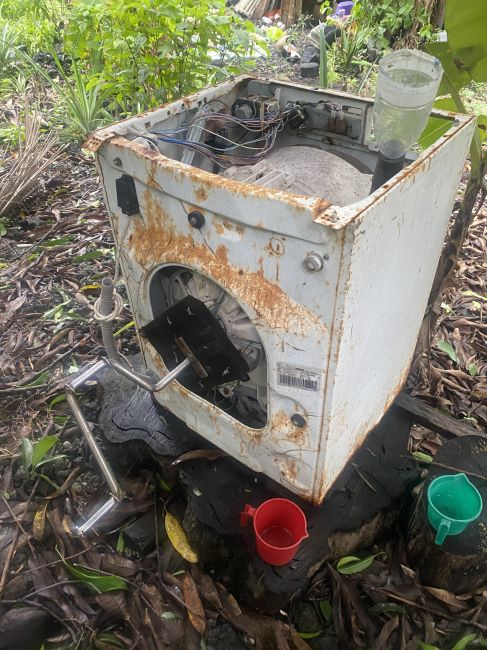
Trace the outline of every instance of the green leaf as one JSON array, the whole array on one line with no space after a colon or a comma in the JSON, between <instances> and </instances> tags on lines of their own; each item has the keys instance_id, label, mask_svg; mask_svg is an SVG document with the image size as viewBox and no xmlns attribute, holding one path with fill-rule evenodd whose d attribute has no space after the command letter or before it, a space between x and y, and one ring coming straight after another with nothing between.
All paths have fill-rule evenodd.
<instances>
[{"instance_id":1,"label":"green leaf","mask_svg":"<svg viewBox=\"0 0 487 650\"><path fill-rule=\"evenodd\" d=\"M39 245L43 248L47 248L56 246L61 245L65 245L71 243L72 243L73 239L72 236L67 235L69 236L65 236L55 239L48 240Z\"/></svg>"},{"instance_id":2,"label":"green leaf","mask_svg":"<svg viewBox=\"0 0 487 650\"><path fill-rule=\"evenodd\" d=\"M80 263L84 261L88 261L98 259L106 255L106 251L102 250L94 250L96 251L89 252L82 255L74 256L71 260L75 263Z\"/></svg>"},{"instance_id":3,"label":"green leaf","mask_svg":"<svg viewBox=\"0 0 487 650\"><path fill-rule=\"evenodd\" d=\"M485 115L478 115L477 118L477 123L480 139L482 143L486 140L487 140L487 116Z\"/></svg>"},{"instance_id":4,"label":"green leaf","mask_svg":"<svg viewBox=\"0 0 487 650\"><path fill-rule=\"evenodd\" d=\"M161 618L165 620L177 620L181 618L181 617L171 611L166 611L161 614Z\"/></svg>"},{"instance_id":5,"label":"green leaf","mask_svg":"<svg viewBox=\"0 0 487 650\"><path fill-rule=\"evenodd\" d=\"M425 453L418 451L414 451L411 455L418 460L424 462L430 463L434 460L432 456Z\"/></svg>"},{"instance_id":6,"label":"green leaf","mask_svg":"<svg viewBox=\"0 0 487 650\"><path fill-rule=\"evenodd\" d=\"M446 133L453 124L452 120L446 118L430 117L423 132L418 140L418 144L421 149L425 149L435 143L440 137ZM433 108L448 111L457 112L457 107L453 99L449 98L443 98L435 101Z\"/></svg>"},{"instance_id":7,"label":"green leaf","mask_svg":"<svg viewBox=\"0 0 487 650\"><path fill-rule=\"evenodd\" d=\"M58 441L58 436L54 435L49 436L45 436L39 440L34 444L33 449L31 463L33 468L37 467L45 458L51 449L55 446Z\"/></svg>"},{"instance_id":8,"label":"green leaf","mask_svg":"<svg viewBox=\"0 0 487 650\"><path fill-rule=\"evenodd\" d=\"M67 458L65 454L59 454L57 455L48 457L39 462L35 467L37 469L46 464L63 458Z\"/></svg>"},{"instance_id":9,"label":"green leaf","mask_svg":"<svg viewBox=\"0 0 487 650\"><path fill-rule=\"evenodd\" d=\"M50 376L50 372L46 371L42 373L36 378L36 379L29 383L24 385L25 388L29 388L37 386L46 383Z\"/></svg>"},{"instance_id":10,"label":"green leaf","mask_svg":"<svg viewBox=\"0 0 487 650\"><path fill-rule=\"evenodd\" d=\"M367 610L369 614L376 615L384 614L389 613L397 614L406 615L406 611L404 607L396 603L380 602L374 605Z\"/></svg>"},{"instance_id":11,"label":"green leaf","mask_svg":"<svg viewBox=\"0 0 487 650\"><path fill-rule=\"evenodd\" d=\"M442 650L436 646L419 641L419 645L421 649L422 650Z\"/></svg>"},{"instance_id":12,"label":"green leaf","mask_svg":"<svg viewBox=\"0 0 487 650\"><path fill-rule=\"evenodd\" d=\"M123 332L130 328L134 327L135 323L134 321L131 321L127 323L115 332L114 332L113 336L116 337L117 337Z\"/></svg>"},{"instance_id":13,"label":"green leaf","mask_svg":"<svg viewBox=\"0 0 487 650\"><path fill-rule=\"evenodd\" d=\"M266 32L266 36L271 40L275 42L279 40L284 34L285 32L280 28L276 26L273 25L268 28Z\"/></svg>"},{"instance_id":14,"label":"green leaf","mask_svg":"<svg viewBox=\"0 0 487 650\"><path fill-rule=\"evenodd\" d=\"M446 353L453 362L458 363L458 358L454 349L450 343L444 340L439 340L436 345L437 348L442 351Z\"/></svg>"},{"instance_id":15,"label":"green leaf","mask_svg":"<svg viewBox=\"0 0 487 650\"><path fill-rule=\"evenodd\" d=\"M320 609L327 624L329 624L331 621L333 613L332 607L328 600L320 600L319 605Z\"/></svg>"},{"instance_id":16,"label":"green leaf","mask_svg":"<svg viewBox=\"0 0 487 650\"><path fill-rule=\"evenodd\" d=\"M453 55L458 64L468 71L473 79L477 81L487 81L487 41L485 27L487 23L487 5L486 1L465 2L461 0L447 0L445 7L445 28L448 34L448 41Z\"/></svg>"},{"instance_id":17,"label":"green leaf","mask_svg":"<svg viewBox=\"0 0 487 650\"><path fill-rule=\"evenodd\" d=\"M156 474L156 476L160 489L166 492L170 492L172 488L167 483L159 474Z\"/></svg>"},{"instance_id":18,"label":"green leaf","mask_svg":"<svg viewBox=\"0 0 487 650\"><path fill-rule=\"evenodd\" d=\"M487 297L471 290L465 290L467 291L462 291L461 294L466 296L478 298L478 299L483 301L487 301Z\"/></svg>"},{"instance_id":19,"label":"green leaf","mask_svg":"<svg viewBox=\"0 0 487 650\"><path fill-rule=\"evenodd\" d=\"M465 636L461 639L453 646L451 650L465 650L472 641L476 640L478 635L476 633L472 633Z\"/></svg>"},{"instance_id":20,"label":"green leaf","mask_svg":"<svg viewBox=\"0 0 487 650\"><path fill-rule=\"evenodd\" d=\"M66 400L66 398L65 394L61 394L56 396L50 401L48 406L48 410L50 410L57 404L62 402Z\"/></svg>"},{"instance_id":21,"label":"green leaf","mask_svg":"<svg viewBox=\"0 0 487 650\"><path fill-rule=\"evenodd\" d=\"M127 589L127 582L119 576L102 574L92 569L78 565L74 565L64 562L65 565L69 573L76 579L84 583L95 593L103 593L116 590Z\"/></svg>"},{"instance_id":22,"label":"green leaf","mask_svg":"<svg viewBox=\"0 0 487 650\"><path fill-rule=\"evenodd\" d=\"M469 373L472 377L476 376L478 373L478 369L475 363L470 363L467 367L467 369Z\"/></svg>"},{"instance_id":23,"label":"green leaf","mask_svg":"<svg viewBox=\"0 0 487 650\"><path fill-rule=\"evenodd\" d=\"M439 59L443 68L443 75L437 95L443 95L450 94L452 88L457 91L471 82L471 77L468 71L464 70L460 60L455 58L448 42L433 42L425 44L425 50L432 55Z\"/></svg>"},{"instance_id":24,"label":"green leaf","mask_svg":"<svg viewBox=\"0 0 487 650\"><path fill-rule=\"evenodd\" d=\"M120 641L115 635L111 633L103 632L98 635L96 640L101 642L104 643L110 644L113 646L117 648L123 648Z\"/></svg>"},{"instance_id":25,"label":"green leaf","mask_svg":"<svg viewBox=\"0 0 487 650\"><path fill-rule=\"evenodd\" d=\"M383 553L377 553L369 556L365 558L360 558L353 556L346 556L340 559L337 564L337 568L338 572L345 575L349 575L358 573L368 568L372 563L377 556Z\"/></svg>"},{"instance_id":26,"label":"green leaf","mask_svg":"<svg viewBox=\"0 0 487 650\"><path fill-rule=\"evenodd\" d=\"M4 220L1 220L0 218L0 237L2 237L6 235L7 233L7 229Z\"/></svg>"},{"instance_id":27,"label":"green leaf","mask_svg":"<svg viewBox=\"0 0 487 650\"><path fill-rule=\"evenodd\" d=\"M320 631L312 632L299 632L298 630L298 634L301 638L306 639L311 639L316 638L323 634L323 630L318 630Z\"/></svg>"},{"instance_id":28,"label":"green leaf","mask_svg":"<svg viewBox=\"0 0 487 650\"><path fill-rule=\"evenodd\" d=\"M116 547L117 554L118 553L123 553L125 549L125 542L123 530L124 529L120 530L117 540Z\"/></svg>"},{"instance_id":29,"label":"green leaf","mask_svg":"<svg viewBox=\"0 0 487 650\"><path fill-rule=\"evenodd\" d=\"M21 452L22 464L24 468L28 471L32 464L33 447L31 442L29 438L23 438L21 442Z\"/></svg>"}]
</instances>

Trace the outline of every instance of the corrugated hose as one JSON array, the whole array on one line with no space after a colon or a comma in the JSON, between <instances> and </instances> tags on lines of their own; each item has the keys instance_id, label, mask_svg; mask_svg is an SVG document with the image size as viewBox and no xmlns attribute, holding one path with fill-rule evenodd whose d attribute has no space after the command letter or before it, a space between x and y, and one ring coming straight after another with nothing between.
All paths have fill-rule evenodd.
<instances>
[{"instance_id":1,"label":"corrugated hose","mask_svg":"<svg viewBox=\"0 0 487 650\"><path fill-rule=\"evenodd\" d=\"M122 312L124 305L123 298L116 292L113 281L111 277L106 277L102 279L100 296L96 301L93 307L94 316L100 323L102 338L103 342L108 358L124 363L122 356L118 353L114 339L112 321Z\"/></svg>"}]
</instances>

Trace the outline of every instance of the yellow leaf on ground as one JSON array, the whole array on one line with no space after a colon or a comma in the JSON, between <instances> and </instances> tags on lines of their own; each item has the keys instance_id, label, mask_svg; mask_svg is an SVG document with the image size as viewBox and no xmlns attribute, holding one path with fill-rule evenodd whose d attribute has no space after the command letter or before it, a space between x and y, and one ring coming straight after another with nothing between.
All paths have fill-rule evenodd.
<instances>
[{"instance_id":1,"label":"yellow leaf on ground","mask_svg":"<svg viewBox=\"0 0 487 650\"><path fill-rule=\"evenodd\" d=\"M183 558L189 562L194 563L198 563L198 556L192 549L189 544L187 537L180 523L171 513L167 512L165 516L165 527L169 540L174 548Z\"/></svg>"},{"instance_id":2,"label":"yellow leaf on ground","mask_svg":"<svg viewBox=\"0 0 487 650\"><path fill-rule=\"evenodd\" d=\"M33 534L35 538L39 541L43 539L45 527L46 510L48 503L45 503L36 511L33 522Z\"/></svg>"}]
</instances>

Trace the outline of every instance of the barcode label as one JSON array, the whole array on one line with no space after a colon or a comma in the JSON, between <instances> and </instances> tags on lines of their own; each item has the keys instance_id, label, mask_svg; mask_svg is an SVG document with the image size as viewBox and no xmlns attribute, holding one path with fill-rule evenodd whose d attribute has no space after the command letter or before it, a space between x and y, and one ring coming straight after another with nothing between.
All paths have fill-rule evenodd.
<instances>
[{"instance_id":1,"label":"barcode label","mask_svg":"<svg viewBox=\"0 0 487 650\"><path fill-rule=\"evenodd\" d=\"M298 366L291 364L278 363L277 368L277 383L282 386L300 390L318 391L320 387L320 377L321 373L318 369L302 366Z\"/></svg>"}]
</instances>

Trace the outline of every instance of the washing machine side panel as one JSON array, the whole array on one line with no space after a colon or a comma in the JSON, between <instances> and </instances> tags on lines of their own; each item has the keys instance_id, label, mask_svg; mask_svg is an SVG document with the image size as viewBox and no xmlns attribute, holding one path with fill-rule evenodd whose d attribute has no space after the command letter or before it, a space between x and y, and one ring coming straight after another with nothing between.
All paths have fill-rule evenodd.
<instances>
[{"instance_id":1,"label":"washing machine side panel","mask_svg":"<svg viewBox=\"0 0 487 650\"><path fill-rule=\"evenodd\" d=\"M325 409L324 426L328 432L320 453L319 466L324 468L315 487L316 501L321 501L347 462L391 404L407 378L450 217L455 195L474 127L473 122L465 122L449 132L420 159L405 169L371 197L370 205L347 226L333 331Z\"/></svg>"}]
</instances>

